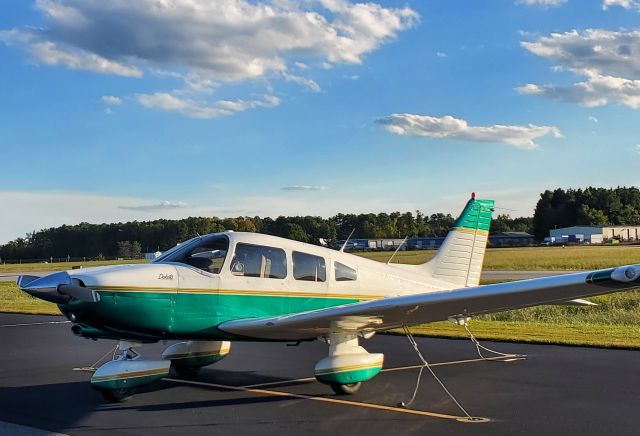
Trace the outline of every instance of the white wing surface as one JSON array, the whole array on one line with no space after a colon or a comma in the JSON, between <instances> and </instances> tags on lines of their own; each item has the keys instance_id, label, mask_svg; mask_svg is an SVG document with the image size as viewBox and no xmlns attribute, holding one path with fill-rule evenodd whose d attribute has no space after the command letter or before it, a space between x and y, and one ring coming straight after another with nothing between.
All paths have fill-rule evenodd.
<instances>
[{"instance_id":1,"label":"white wing surface","mask_svg":"<svg viewBox=\"0 0 640 436\"><path fill-rule=\"evenodd\" d=\"M222 323L217 327L221 330L239 336L270 340L303 340L326 336L332 330L367 332L420 324L446 320L450 317L478 315L544 304L564 302L575 299L640 288L640 264L609 269L475 287L393 297L283 316L235 320Z\"/></svg>"}]
</instances>

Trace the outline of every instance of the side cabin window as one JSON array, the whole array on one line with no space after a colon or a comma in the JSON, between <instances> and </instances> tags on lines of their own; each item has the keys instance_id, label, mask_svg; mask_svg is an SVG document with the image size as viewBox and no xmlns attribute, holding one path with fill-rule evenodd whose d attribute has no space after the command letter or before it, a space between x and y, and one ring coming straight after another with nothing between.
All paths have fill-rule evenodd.
<instances>
[{"instance_id":1,"label":"side cabin window","mask_svg":"<svg viewBox=\"0 0 640 436\"><path fill-rule=\"evenodd\" d=\"M237 276L281 279L285 278L287 274L286 257L284 250L272 247L242 243L238 243L235 249L235 253L230 265L232 274Z\"/></svg>"},{"instance_id":2,"label":"side cabin window","mask_svg":"<svg viewBox=\"0 0 640 436\"><path fill-rule=\"evenodd\" d=\"M159 258L154 261L154 263L175 262L185 264L204 271L215 274L219 274L225 260L229 246L229 239L223 235L212 235L194 238L170 250Z\"/></svg>"},{"instance_id":3,"label":"side cabin window","mask_svg":"<svg viewBox=\"0 0 640 436\"><path fill-rule=\"evenodd\" d=\"M357 274L356 270L350 267L339 262L334 262L334 266L335 278L336 281L353 281L357 280Z\"/></svg>"},{"instance_id":4,"label":"side cabin window","mask_svg":"<svg viewBox=\"0 0 640 436\"><path fill-rule=\"evenodd\" d=\"M325 260L323 257L317 256L295 251L293 251L293 273L296 280L320 282L324 282L326 279L326 269Z\"/></svg>"}]
</instances>

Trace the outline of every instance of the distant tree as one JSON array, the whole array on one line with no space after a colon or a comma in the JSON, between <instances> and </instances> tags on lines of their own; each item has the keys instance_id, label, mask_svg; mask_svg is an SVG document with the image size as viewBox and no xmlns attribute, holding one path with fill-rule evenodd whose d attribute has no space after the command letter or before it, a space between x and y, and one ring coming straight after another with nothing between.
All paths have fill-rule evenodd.
<instances>
[{"instance_id":1,"label":"distant tree","mask_svg":"<svg viewBox=\"0 0 640 436\"><path fill-rule=\"evenodd\" d=\"M118 258L128 259L132 257L132 246L131 242L127 240L128 241L121 241L117 242L117 254Z\"/></svg>"},{"instance_id":2,"label":"distant tree","mask_svg":"<svg viewBox=\"0 0 640 436\"><path fill-rule=\"evenodd\" d=\"M525 232L530 233L534 230L532 228L533 222L532 218L522 217L516 218L512 218L508 215L500 214L492 220L490 231L491 233L508 232Z\"/></svg>"},{"instance_id":3,"label":"distant tree","mask_svg":"<svg viewBox=\"0 0 640 436\"><path fill-rule=\"evenodd\" d=\"M564 227L576 225L640 225L640 190L635 187L620 187L611 189L588 187L584 189L557 189L553 191L548 190L542 193L536 207L533 219L533 230L536 238L541 239L548 235L549 228Z\"/></svg>"},{"instance_id":4,"label":"distant tree","mask_svg":"<svg viewBox=\"0 0 640 436\"><path fill-rule=\"evenodd\" d=\"M396 226L400 237L409 236L416 236L418 233L418 226L411 212L407 212L398 217Z\"/></svg>"},{"instance_id":5,"label":"distant tree","mask_svg":"<svg viewBox=\"0 0 640 436\"><path fill-rule=\"evenodd\" d=\"M302 242L310 242L307 234L301 225L294 223L290 223L286 225L288 229L286 236L287 238L295 240Z\"/></svg>"},{"instance_id":6,"label":"distant tree","mask_svg":"<svg viewBox=\"0 0 640 436\"><path fill-rule=\"evenodd\" d=\"M583 204L579 206L578 218L576 224L596 226L602 226L608 224L608 219L602 210L598 209L590 208L587 204Z\"/></svg>"},{"instance_id":7,"label":"distant tree","mask_svg":"<svg viewBox=\"0 0 640 436\"><path fill-rule=\"evenodd\" d=\"M134 241L130 246L130 257L133 258L140 258L142 255L142 249L141 245L138 241Z\"/></svg>"},{"instance_id":8,"label":"distant tree","mask_svg":"<svg viewBox=\"0 0 640 436\"><path fill-rule=\"evenodd\" d=\"M510 223L512 221L509 215L499 215L491 221L491 233L496 233L513 231L512 230Z\"/></svg>"}]
</instances>

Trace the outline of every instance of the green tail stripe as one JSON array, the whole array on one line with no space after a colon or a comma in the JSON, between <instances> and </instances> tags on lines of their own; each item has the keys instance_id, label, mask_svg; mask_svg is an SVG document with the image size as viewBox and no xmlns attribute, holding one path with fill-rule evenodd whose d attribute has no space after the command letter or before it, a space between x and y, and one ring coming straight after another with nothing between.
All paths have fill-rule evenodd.
<instances>
[{"instance_id":1,"label":"green tail stripe","mask_svg":"<svg viewBox=\"0 0 640 436\"><path fill-rule=\"evenodd\" d=\"M478 230L489 231L492 217L492 213L494 209L494 200L482 200L472 199L469 200L462 213L454 223L454 227Z\"/></svg>"}]
</instances>

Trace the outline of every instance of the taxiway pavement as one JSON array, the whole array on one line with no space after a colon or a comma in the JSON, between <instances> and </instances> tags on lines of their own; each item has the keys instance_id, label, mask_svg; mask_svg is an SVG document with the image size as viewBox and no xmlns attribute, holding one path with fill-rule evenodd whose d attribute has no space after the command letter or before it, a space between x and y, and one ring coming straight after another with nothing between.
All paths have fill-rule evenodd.
<instances>
[{"instance_id":1,"label":"taxiway pavement","mask_svg":"<svg viewBox=\"0 0 640 436\"><path fill-rule=\"evenodd\" d=\"M437 374L471 415L489 418L487 423L461 423L454 418L463 415L426 372L411 411L397 405L411 396L418 370L413 366L420 362L403 336L379 335L362 343L370 352L385 352L385 371L363 386L359 394L338 398L328 387L311 380L313 365L326 355L326 345L316 341L293 347L280 343L233 343L230 356L216 364L204 369L195 381L181 381L174 376L143 388L130 402L109 405L89 386L90 373L73 370L91 364L115 344L111 341L93 341L74 337L62 317L6 314L0 314L0 421L67 434L216 434L335 434L433 434L464 435L527 434L636 435L640 381L640 351L502 343L487 343L490 347L504 352L528 355L527 360L505 361L480 361L470 341L422 338L417 341ZM162 343L142 347L143 357L157 358L163 349Z\"/></svg>"}]
</instances>

